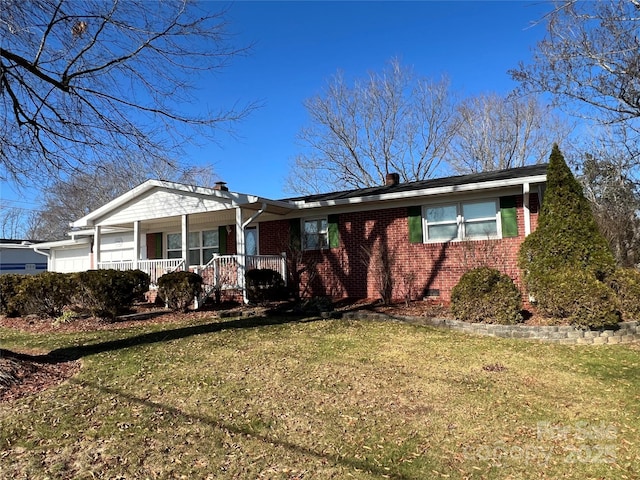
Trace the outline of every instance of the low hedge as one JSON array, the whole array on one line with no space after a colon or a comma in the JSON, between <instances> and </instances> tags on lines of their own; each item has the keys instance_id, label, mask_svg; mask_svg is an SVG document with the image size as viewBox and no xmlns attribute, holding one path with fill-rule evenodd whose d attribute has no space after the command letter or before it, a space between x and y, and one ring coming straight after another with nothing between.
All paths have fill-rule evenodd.
<instances>
[{"instance_id":1,"label":"low hedge","mask_svg":"<svg viewBox=\"0 0 640 480\"><path fill-rule=\"evenodd\" d=\"M74 281L71 274L52 272L43 272L36 275L26 275L20 283L15 296L15 304L20 315L37 315L43 317L58 318L62 313L64 308L72 304L72 300L77 290L77 282Z\"/></svg>"},{"instance_id":2,"label":"low hedge","mask_svg":"<svg viewBox=\"0 0 640 480\"><path fill-rule=\"evenodd\" d=\"M77 282L77 289L74 299L78 307L89 312L92 316L114 318L130 310L134 303L149 286L149 275L139 270L122 271L106 269L104 270L92 270L75 273L74 278Z\"/></svg>"},{"instance_id":3,"label":"low hedge","mask_svg":"<svg viewBox=\"0 0 640 480\"><path fill-rule=\"evenodd\" d=\"M17 301L17 295L22 281L27 277L26 275L10 274L0 275L0 314L12 317L18 316L20 313L19 305Z\"/></svg>"},{"instance_id":4,"label":"low hedge","mask_svg":"<svg viewBox=\"0 0 640 480\"><path fill-rule=\"evenodd\" d=\"M249 302L254 303L261 303L278 300L282 299L286 297L286 291L284 282L280 273L271 269L253 269L248 271L245 275L247 295Z\"/></svg>"},{"instance_id":5,"label":"low hedge","mask_svg":"<svg viewBox=\"0 0 640 480\"><path fill-rule=\"evenodd\" d=\"M537 281L536 290L538 294L535 299L536 306L543 315L551 318L565 320L570 324L579 327L591 329L610 328L615 326L620 320L620 316L616 294L609 286L595 278L591 272L568 268L558 270Z\"/></svg>"},{"instance_id":6,"label":"low hedge","mask_svg":"<svg viewBox=\"0 0 640 480\"><path fill-rule=\"evenodd\" d=\"M521 294L511 278L497 270L486 267L481 267L469 271L464 274L457 285L453 288L451 298L451 312L457 319L474 323L478 322L504 324L515 324L522 321L522 303Z\"/></svg>"},{"instance_id":7,"label":"low hedge","mask_svg":"<svg viewBox=\"0 0 640 480\"><path fill-rule=\"evenodd\" d=\"M189 306L191 305L195 297L199 296L202 292L203 278L199 275L192 272L184 271L179 271L166 274L158 278L158 295L167 305L171 309L175 311L187 311Z\"/></svg>"},{"instance_id":8,"label":"low hedge","mask_svg":"<svg viewBox=\"0 0 640 480\"><path fill-rule=\"evenodd\" d=\"M608 286L616 293L621 314L623 319L627 321L640 321L640 271L632 268L618 268L607 280Z\"/></svg>"}]
</instances>

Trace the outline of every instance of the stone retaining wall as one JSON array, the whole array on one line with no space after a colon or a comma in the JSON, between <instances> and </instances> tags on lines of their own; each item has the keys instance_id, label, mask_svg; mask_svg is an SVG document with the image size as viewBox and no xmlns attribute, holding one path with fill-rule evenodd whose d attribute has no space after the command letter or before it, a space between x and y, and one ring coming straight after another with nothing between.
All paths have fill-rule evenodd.
<instances>
[{"instance_id":1,"label":"stone retaining wall","mask_svg":"<svg viewBox=\"0 0 640 480\"><path fill-rule=\"evenodd\" d=\"M569 326L537 326L515 325L500 325L476 323L469 323L456 320L427 318L421 317L397 316L361 311L356 312L347 312L342 315L343 318L352 319L397 320L414 324L427 325L475 334L505 338L518 338L565 344L616 344L640 341L640 322L636 321L626 322L620 322L618 330L584 330Z\"/></svg>"}]
</instances>

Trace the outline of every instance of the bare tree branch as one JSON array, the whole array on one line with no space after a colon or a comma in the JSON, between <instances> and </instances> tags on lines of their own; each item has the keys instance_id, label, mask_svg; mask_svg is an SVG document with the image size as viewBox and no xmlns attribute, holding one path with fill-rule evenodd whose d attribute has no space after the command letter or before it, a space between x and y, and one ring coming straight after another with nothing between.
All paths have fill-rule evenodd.
<instances>
[{"instance_id":1,"label":"bare tree branch","mask_svg":"<svg viewBox=\"0 0 640 480\"><path fill-rule=\"evenodd\" d=\"M446 159L450 166L459 173L472 173L518 167L547 161L550 148L555 143L564 145L572 130L572 125L554 114L532 97L520 98L513 96L503 97L493 93L465 99L458 107L460 118L460 124Z\"/></svg>"},{"instance_id":2,"label":"bare tree branch","mask_svg":"<svg viewBox=\"0 0 640 480\"><path fill-rule=\"evenodd\" d=\"M197 99L193 94L197 80L226 66L231 58L248 53L248 47L233 47L225 19L226 10L208 11L213 4L195 4L185 0L150 1L144 0L90 0L79 2L68 0L3 0L0 14L0 179L19 182L46 175L50 177L131 153L157 159L168 159L193 137L212 138L218 129L231 129L234 122L242 119L258 106L254 103L222 107L216 112L189 107Z\"/></svg>"},{"instance_id":3,"label":"bare tree branch","mask_svg":"<svg viewBox=\"0 0 640 480\"><path fill-rule=\"evenodd\" d=\"M434 174L447 151L458 124L447 79L436 81L416 77L410 69L403 67L395 58L383 72L370 74L366 80L357 80L350 87L340 72L329 82L323 94L306 100L305 106L311 118L311 124L300 131L299 138L304 151L294 159L287 181L288 187L292 192L309 193L339 188L358 188L384 184L386 173L398 172L405 181L429 178Z\"/></svg>"}]
</instances>

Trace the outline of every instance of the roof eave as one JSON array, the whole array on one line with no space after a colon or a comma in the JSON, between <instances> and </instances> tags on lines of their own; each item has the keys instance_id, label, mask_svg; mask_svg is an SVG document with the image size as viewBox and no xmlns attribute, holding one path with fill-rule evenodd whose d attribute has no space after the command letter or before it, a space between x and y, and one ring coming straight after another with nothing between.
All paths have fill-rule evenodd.
<instances>
[{"instance_id":1,"label":"roof eave","mask_svg":"<svg viewBox=\"0 0 640 480\"><path fill-rule=\"evenodd\" d=\"M414 197L423 197L484 190L490 190L500 188L518 186L528 184L544 183L546 180L546 174L531 176L472 183L414 190L375 195L311 202L307 203L303 201L291 202L299 209L316 208L384 201L403 200Z\"/></svg>"}]
</instances>

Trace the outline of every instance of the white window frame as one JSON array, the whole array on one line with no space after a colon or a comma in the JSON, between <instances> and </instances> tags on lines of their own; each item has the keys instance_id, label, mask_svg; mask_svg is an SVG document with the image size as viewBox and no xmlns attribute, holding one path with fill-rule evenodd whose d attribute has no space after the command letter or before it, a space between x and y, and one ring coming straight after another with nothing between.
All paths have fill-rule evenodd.
<instances>
[{"instance_id":1,"label":"white window frame","mask_svg":"<svg viewBox=\"0 0 640 480\"><path fill-rule=\"evenodd\" d=\"M189 266L193 266L195 265L190 263L190 255L192 251L199 250L199 262L196 266L204 265L203 261L204 257L204 251L212 249L217 250L216 254L219 253L220 245L219 235L217 246L204 246L204 241L203 234L206 232L214 232L218 233L217 229L213 227L213 229L197 231L192 231L188 232L189 236L193 234L198 234L198 247L192 247L188 243L189 258L185 259L189 262ZM169 249L169 236L174 235L181 237L181 232L167 232L165 235L165 258L182 258L182 246L178 249ZM178 252L178 256L171 256L171 252Z\"/></svg>"},{"instance_id":2,"label":"white window frame","mask_svg":"<svg viewBox=\"0 0 640 480\"><path fill-rule=\"evenodd\" d=\"M452 202L445 202L427 205L423 205L422 210L423 235L424 243L442 243L450 241L456 241L498 239L502 239L501 230L501 224L499 202L497 198L479 198ZM454 238L447 240L440 238L429 239L429 226L453 224L453 221L433 222L429 223L427 216L427 209L431 208L446 207L452 206L456 206L456 216L457 234ZM478 204L481 203L493 203L495 207L495 216L482 217L469 220L465 219L463 213L463 205ZM495 221L496 229L495 233L491 233L483 235L478 235L468 236L466 233L466 226L471 223L485 222L486 221Z\"/></svg>"},{"instance_id":3,"label":"white window frame","mask_svg":"<svg viewBox=\"0 0 640 480\"><path fill-rule=\"evenodd\" d=\"M320 216L318 217L313 217L301 219L301 237L302 247L304 251L313 250L324 250L329 248L329 237L328 233L329 225L327 216ZM317 235L318 239L318 246L309 247L307 239L308 237L305 226L311 222L316 222L319 226ZM321 222L324 222L325 226L324 231L321 227ZM323 242L319 240L324 239Z\"/></svg>"}]
</instances>

